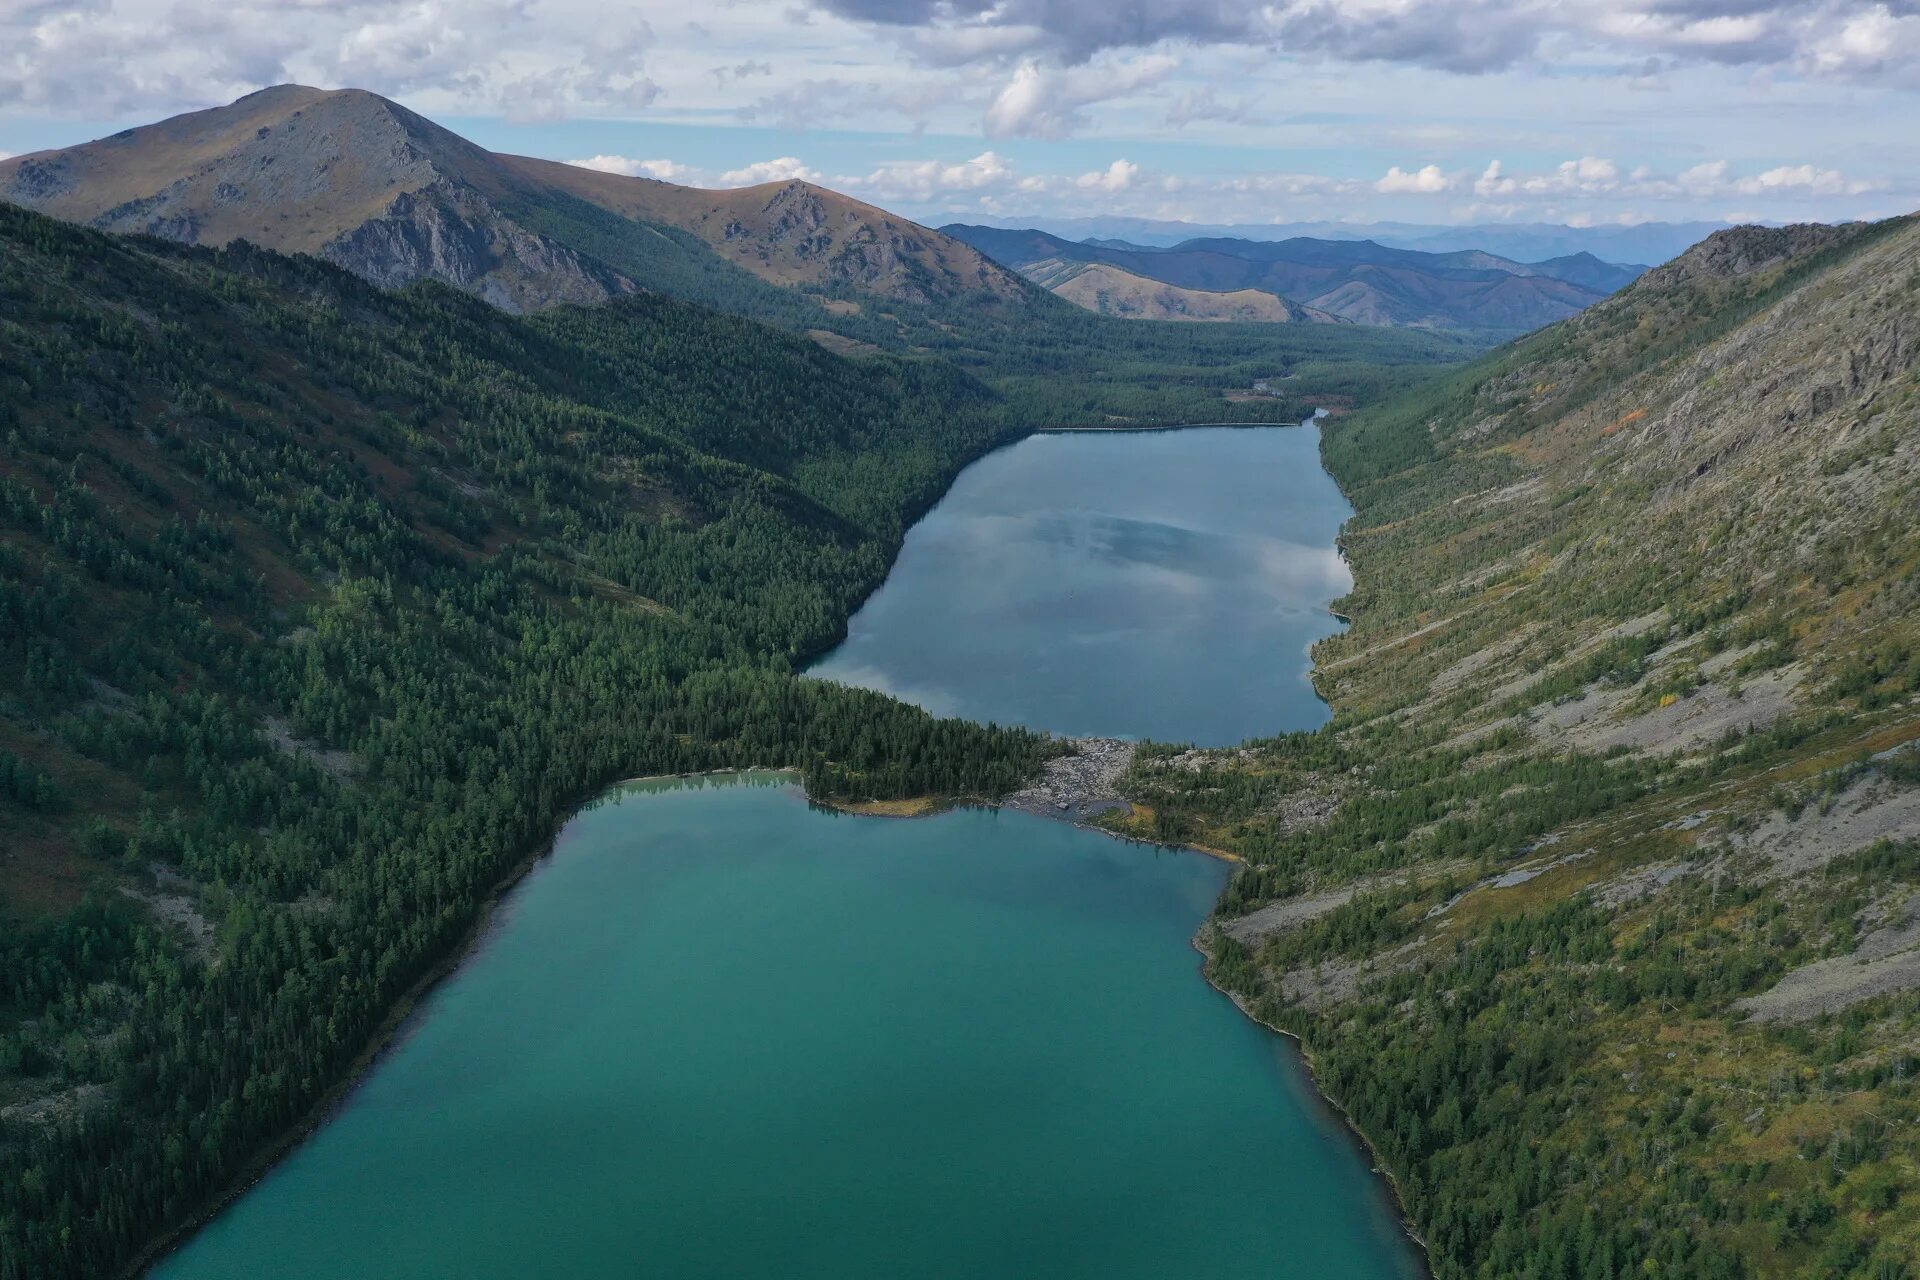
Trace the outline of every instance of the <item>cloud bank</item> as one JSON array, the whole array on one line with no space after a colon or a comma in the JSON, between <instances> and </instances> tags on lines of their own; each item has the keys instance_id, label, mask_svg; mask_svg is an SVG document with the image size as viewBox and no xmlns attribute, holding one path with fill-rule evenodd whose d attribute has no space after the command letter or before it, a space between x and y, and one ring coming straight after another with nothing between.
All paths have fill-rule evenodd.
<instances>
[{"instance_id":1,"label":"cloud bank","mask_svg":"<svg viewBox=\"0 0 1920 1280\"><path fill-rule=\"evenodd\" d=\"M1468 73L1502 70L1552 50L1795 69L1824 74L1894 74L1911 77L1920 61L1920 16L1911 0L1553 0L1159 0L1149 4L1122 4L1109 0L814 0L817 10L899 32L907 47L932 63L1047 55L1073 65L1106 51L1144 48L1168 42L1267 46L1279 52L1350 62L1388 62Z\"/></svg>"},{"instance_id":2,"label":"cloud bank","mask_svg":"<svg viewBox=\"0 0 1920 1280\"><path fill-rule=\"evenodd\" d=\"M367 87L482 136L491 120L507 135L479 140L660 180L723 186L801 176L840 183L912 215L1105 207L1205 220L1328 216L1617 218L1718 215L1731 209L1785 218L1889 213L1919 202L1920 0L828 0L734 0L693 10L658 0L144 0L0 0L0 144L15 152L79 140L50 122L81 120L112 128L219 103L275 82ZM517 142L512 129L603 122L568 141ZM739 135L642 133L639 124L733 127Z\"/></svg>"}]
</instances>

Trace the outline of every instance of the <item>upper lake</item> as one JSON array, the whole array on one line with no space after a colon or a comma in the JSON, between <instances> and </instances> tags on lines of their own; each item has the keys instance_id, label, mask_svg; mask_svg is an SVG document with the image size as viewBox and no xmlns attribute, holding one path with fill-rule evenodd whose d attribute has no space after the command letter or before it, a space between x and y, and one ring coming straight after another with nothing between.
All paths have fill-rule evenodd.
<instances>
[{"instance_id":1,"label":"upper lake","mask_svg":"<svg viewBox=\"0 0 1920 1280\"><path fill-rule=\"evenodd\" d=\"M846 641L810 670L813 675L891 693L936 712L1075 735L1100 735L1224 745L1325 723L1330 713L1311 685L1311 645L1341 628L1327 607L1352 586L1335 538L1352 509L1319 462L1317 426L1041 434L995 452L968 468L936 507L910 531L892 573L850 623Z\"/></svg>"}]
</instances>

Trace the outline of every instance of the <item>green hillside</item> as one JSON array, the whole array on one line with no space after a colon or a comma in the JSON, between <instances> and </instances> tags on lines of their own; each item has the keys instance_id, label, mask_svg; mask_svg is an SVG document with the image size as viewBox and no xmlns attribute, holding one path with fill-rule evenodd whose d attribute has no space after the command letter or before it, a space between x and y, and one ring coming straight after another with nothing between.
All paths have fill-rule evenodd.
<instances>
[{"instance_id":1,"label":"green hillside","mask_svg":"<svg viewBox=\"0 0 1920 1280\"><path fill-rule=\"evenodd\" d=\"M1906 1277L1920 1249L1920 634L1920 221L1722 232L1608 302L1401 399L1328 426L1325 455L1359 510L1344 537L1357 585L1341 607L1354 626L1318 649L1319 679L1338 713L1330 728L1229 753L1142 752L1129 783L1150 831L1238 851L1246 857L1208 937L1212 976L1262 1019L1302 1036L1326 1085L1381 1154L1441 1277Z\"/></svg>"},{"instance_id":2,"label":"green hillside","mask_svg":"<svg viewBox=\"0 0 1920 1280\"><path fill-rule=\"evenodd\" d=\"M653 296L517 320L440 285L387 294L310 260L110 238L0 206L0 846L0 1188L0 1274L11 1279L110 1275L162 1229L181 1223L338 1081L400 998L450 954L492 889L548 837L568 810L618 776L752 764L802 765L814 792L852 797L999 793L1021 778L1044 749L1033 736L941 720L876 695L795 677L796 659L828 645L885 570L907 523L967 461L1009 434L1012 408L972 379L933 363L837 359L810 342Z\"/></svg>"}]
</instances>

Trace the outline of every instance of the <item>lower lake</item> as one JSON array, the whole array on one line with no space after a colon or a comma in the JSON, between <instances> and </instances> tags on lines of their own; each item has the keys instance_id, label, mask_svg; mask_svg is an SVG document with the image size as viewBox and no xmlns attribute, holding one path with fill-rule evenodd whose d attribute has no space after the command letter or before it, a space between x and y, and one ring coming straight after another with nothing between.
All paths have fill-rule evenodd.
<instances>
[{"instance_id":1,"label":"lower lake","mask_svg":"<svg viewBox=\"0 0 1920 1280\"><path fill-rule=\"evenodd\" d=\"M1341 629L1327 607L1352 586L1335 537L1352 510L1319 461L1319 430L1310 424L1283 428L1208 428L1153 432L1078 432L1034 435L974 463L909 535L888 579L851 621L846 641L811 669L816 676L883 691L942 714L1053 731L1222 745L1321 725L1330 714L1311 685L1311 645Z\"/></svg>"},{"instance_id":2,"label":"lower lake","mask_svg":"<svg viewBox=\"0 0 1920 1280\"><path fill-rule=\"evenodd\" d=\"M1188 939L1220 890L1226 867L1200 856L1153 849L1018 813L968 809L922 820L858 818L810 807L785 774L626 785L572 820L549 857L508 897L473 958L425 1000L399 1038L327 1124L157 1269L166 1280L745 1277L896 1280L906 1277L1280 1277L1381 1280L1419 1274L1384 1193L1346 1132L1312 1094L1291 1044L1251 1023L1201 980Z\"/></svg>"}]
</instances>

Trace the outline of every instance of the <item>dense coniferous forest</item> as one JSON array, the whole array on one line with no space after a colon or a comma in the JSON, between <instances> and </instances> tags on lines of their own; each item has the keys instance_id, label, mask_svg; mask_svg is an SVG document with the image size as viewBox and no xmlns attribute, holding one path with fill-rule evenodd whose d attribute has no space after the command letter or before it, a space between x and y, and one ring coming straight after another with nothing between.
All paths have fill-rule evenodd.
<instances>
[{"instance_id":1,"label":"dense coniferous forest","mask_svg":"<svg viewBox=\"0 0 1920 1280\"><path fill-rule=\"evenodd\" d=\"M883 356L847 361L805 339L656 295L518 320L438 285L385 293L311 260L108 237L0 206L0 839L0 1099L17 1106L0 1137L0 1275L12 1280L113 1274L159 1233L189 1218L338 1081L402 997L456 948L493 890L584 800L618 776L761 764L800 766L813 793L847 798L1000 794L1054 748L1030 734L939 719L877 695L795 676L882 577L905 528L967 461L1026 428L1030 407L943 363Z\"/></svg>"}]
</instances>

